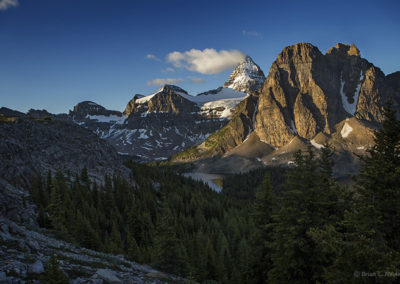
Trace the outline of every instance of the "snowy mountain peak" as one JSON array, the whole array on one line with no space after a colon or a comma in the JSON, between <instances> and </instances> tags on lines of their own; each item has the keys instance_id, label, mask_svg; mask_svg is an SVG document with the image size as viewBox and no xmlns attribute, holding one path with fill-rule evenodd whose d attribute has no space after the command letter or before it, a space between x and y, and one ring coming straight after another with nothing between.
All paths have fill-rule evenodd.
<instances>
[{"instance_id":1,"label":"snowy mountain peak","mask_svg":"<svg viewBox=\"0 0 400 284\"><path fill-rule=\"evenodd\" d=\"M262 88L265 80L265 76L263 72L259 66L255 63L251 57L246 56L243 62L240 63L231 74L229 79L224 85L225 88L231 88L238 91L242 91L248 93L256 91Z\"/></svg>"}]
</instances>

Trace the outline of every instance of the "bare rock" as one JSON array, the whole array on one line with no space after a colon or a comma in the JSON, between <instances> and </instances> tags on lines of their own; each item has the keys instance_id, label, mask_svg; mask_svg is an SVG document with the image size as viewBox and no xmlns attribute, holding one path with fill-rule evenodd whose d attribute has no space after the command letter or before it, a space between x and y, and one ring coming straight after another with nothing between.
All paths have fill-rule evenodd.
<instances>
[{"instance_id":1,"label":"bare rock","mask_svg":"<svg viewBox=\"0 0 400 284\"><path fill-rule=\"evenodd\" d=\"M44 266L42 262L43 261L38 260L34 262L29 268L29 272L31 273L40 274L44 272L45 271Z\"/></svg>"},{"instance_id":2,"label":"bare rock","mask_svg":"<svg viewBox=\"0 0 400 284\"><path fill-rule=\"evenodd\" d=\"M123 282L116 276L114 272L108 269L100 269L96 271L96 276L101 279L105 281L105 283L114 284L118 284Z\"/></svg>"}]
</instances>

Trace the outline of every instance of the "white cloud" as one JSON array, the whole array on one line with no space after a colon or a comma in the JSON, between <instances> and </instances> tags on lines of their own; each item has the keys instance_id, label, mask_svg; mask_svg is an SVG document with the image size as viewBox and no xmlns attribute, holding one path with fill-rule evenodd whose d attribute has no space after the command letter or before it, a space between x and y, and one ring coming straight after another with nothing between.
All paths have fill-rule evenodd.
<instances>
[{"instance_id":1,"label":"white cloud","mask_svg":"<svg viewBox=\"0 0 400 284\"><path fill-rule=\"evenodd\" d=\"M263 38L263 35L260 33L256 31L251 31L243 30L242 33L244 36L248 36L253 37Z\"/></svg>"},{"instance_id":2,"label":"white cloud","mask_svg":"<svg viewBox=\"0 0 400 284\"><path fill-rule=\"evenodd\" d=\"M203 83L205 82L203 78L198 77L194 77L190 76L188 77L192 83Z\"/></svg>"},{"instance_id":3,"label":"white cloud","mask_svg":"<svg viewBox=\"0 0 400 284\"><path fill-rule=\"evenodd\" d=\"M17 0L0 0L0 10L6 10L11 7L15 7L19 5L19 1Z\"/></svg>"},{"instance_id":4,"label":"white cloud","mask_svg":"<svg viewBox=\"0 0 400 284\"><path fill-rule=\"evenodd\" d=\"M174 71L176 70L170 67L167 68L160 71L164 73L172 72L176 72Z\"/></svg>"},{"instance_id":5,"label":"white cloud","mask_svg":"<svg viewBox=\"0 0 400 284\"><path fill-rule=\"evenodd\" d=\"M217 51L213 49L208 48L203 50L191 49L190 51L186 51L182 53L177 51L172 52L167 55L167 61L177 68L185 68L191 71L198 72L202 74L216 74L221 72L227 69L235 67L244 60L246 55L242 52L237 50L229 50L231 51L223 50Z\"/></svg>"},{"instance_id":6,"label":"white cloud","mask_svg":"<svg viewBox=\"0 0 400 284\"><path fill-rule=\"evenodd\" d=\"M153 54L147 54L145 58L148 59L157 61L161 61L161 59L160 59L156 56Z\"/></svg>"},{"instance_id":7,"label":"white cloud","mask_svg":"<svg viewBox=\"0 0 400 284\"><path fill-rule=\"evenodd\" d=\"M167 84L178 84L183 82L184 80L181 78L158 78L150 81L147 81L147 85L152 86L150 85L161 86Z\"/></svg>"}]
</instances>

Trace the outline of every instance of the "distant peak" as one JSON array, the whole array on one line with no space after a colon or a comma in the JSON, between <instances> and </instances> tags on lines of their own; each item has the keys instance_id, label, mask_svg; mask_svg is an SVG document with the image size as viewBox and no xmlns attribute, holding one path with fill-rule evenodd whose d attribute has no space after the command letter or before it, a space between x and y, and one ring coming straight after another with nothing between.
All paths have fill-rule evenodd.
<instances>
[{"instance_id":1,"label":"distant peak","mask_svg":"<svg viewBox=\"0 0 400 284\"><path fill-rule=\"evenodd\" d=\"M337 43L334 47L330 48L327 52L327 54L336 54L340 56L360 56L360 52L358 48L353 44L349 45L350 44Z\"/></svg>"},{"instance_id":2,"label":"distant peak","mask_svg":"<svg viewBox=\"0 0 400 284\"><path fill-rule=\"evenodd\" d=\"M260 67L256 64L250 56L246 56L242 62L237 66L230 76L229 80L224 84L224 88L230 88L234 89L238 91L242 91L247 93L259 90L262 87L265 80L265 76L263 72Z\"/></svg>"},{"instance_id":3,"label":"distant peak","mask_svg":"<svg viewBox=\"0 0 400 284\"><path fill-rule=\"evenodd\" d=\"M185 90L175 85L166 84L161 88L160 88L158 92L166 91L170 90L175 92L179 92L183 93L188 94Z\"/></svg>"},{"instance_id":4,"label":"distant peak","mask_svg":"<svg viewBox=\"0 0 400 284\"><path fill-rule=\"evenodd\" d=\"M79 103L75 106L82 106L86 105L95 106L101 106L96 103L92 101L83 101Z\"/></svg>"}]
</instances>

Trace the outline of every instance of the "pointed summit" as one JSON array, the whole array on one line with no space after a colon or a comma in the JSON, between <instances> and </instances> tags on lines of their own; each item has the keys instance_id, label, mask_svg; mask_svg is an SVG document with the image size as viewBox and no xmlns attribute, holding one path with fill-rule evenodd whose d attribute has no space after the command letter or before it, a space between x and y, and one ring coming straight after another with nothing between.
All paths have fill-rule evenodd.
<instances>
[{"instance_id":1,"label":"pointed summit","mask_svg":"<svg viewBox=\"0 0 400 284\"><path fill-rule=\"evenodd\" d=\"M242 91L247 93L254 92L262 88L265 80L265 76L263 72L259 66L253 61L251 57L247 56L242 63L240 63L232 73L229 79L224 85L225 88L230 88L238 91Z\"/></svg>"}]
</instances>

